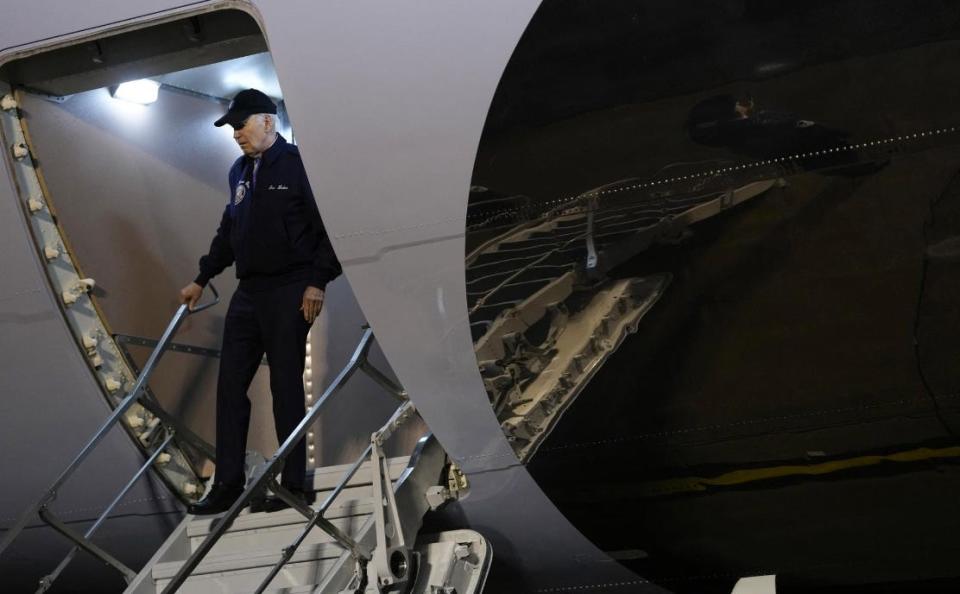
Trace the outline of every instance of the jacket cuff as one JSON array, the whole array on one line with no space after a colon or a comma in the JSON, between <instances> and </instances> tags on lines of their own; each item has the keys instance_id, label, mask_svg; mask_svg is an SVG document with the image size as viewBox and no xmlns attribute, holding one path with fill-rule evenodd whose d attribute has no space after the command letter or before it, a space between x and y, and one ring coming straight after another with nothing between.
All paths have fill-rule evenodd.
<instances>
[{"instance_id":1,"label":"jacket cuff","mask_svg":"<svg viewBox=\"0 0 960 594\"><path fill-rule=\"evenodd\" d=\"M309 279L310 286L312 286L324 290L330 279L323 273L314 271L311 275Z\"/></svg>"},{"instance_id":2,"label":"jacket cuff","mask_svg":"<svg viewBox=\"0 0 960 594\"><path fill-rule=\"evenodd\" d=\"M200 273L194 280L195 283L202 287L205 287L209 281L210 277L204 274L205 273Z\"/></svg>"}]
</instances>

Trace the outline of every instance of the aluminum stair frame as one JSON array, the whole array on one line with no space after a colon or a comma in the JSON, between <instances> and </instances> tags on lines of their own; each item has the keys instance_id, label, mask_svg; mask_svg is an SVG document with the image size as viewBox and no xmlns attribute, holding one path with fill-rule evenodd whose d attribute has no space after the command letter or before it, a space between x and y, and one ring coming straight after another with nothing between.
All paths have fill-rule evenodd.
<instances>
[{"instance_id":1,"label":"aluminum stair frame","mask_svg":"<svg viewBox=\"0 0 960 594\"><path fill-rule=\"evenodd\" d=\"M178 573L164 589L162 594L173 594L188 578L227 530L232 522L251 501L268 486L274 487L274 491L292 507L299 510L308 520L315 521L319 517L322 524L322 514L313 514L311 508L304 506L276 483L274 479L282 462L317 419L327 400L339 392L358 369L363 371L395 398L406 404L409 400L404 390L392 382L367 362L367 355L372 344L373 334L371 329L367 327L349 362L308 410L307 414L271 458L258 476L254 478L222 518L217 528L187 557ZM361 548L356 541L336 530L330 531L328 526L324 526L327 532L346 548L359 563L364 564L371 557L369 549Z\"/></svg>"},{"instance_id":2,"label":"aluminum stair frame","mask_svg":"<svg viewBox=\"0 0 960 594\"><path fill-rule=\"evenodd\" d=\"M426 489L441 482L447 462L446 454L433 435L428 433L418 441L405 466L393 482L393 486L398 507L401 512L404 537L411 543L416 541L422 522L423 516L430 507L425 496ZM191 523L197 522L197 517L187 516L174 530L126 590L124 594L156 594L157 590L154 575L155 566L185 559L191 554L191 540L201 535L190 535ZM266 592L339 592L346 587L354 576L355 569L351 555L344 550L325 574L320 576L317 582L293 587L275 586L267 588ZM367 516L351 534L356 541L364 546L373 546L375 539L375 521L371 511L367 510L358 515ZM365 479L352 488L369 488L370 479ZM359 474L372 471L373 467L362 467ZM276 552L280 553L283 545L277 545ZM363 497L347 501L360 501ZM331 491L333 487L327 486L326 491ZM249 591L254 592L252 584Z\"/></svg>"},{"instance_id":3,"label":"aluminum stair frame","mask_svg":"<svg viewBox=\"0 0 960 594\"><path fill-rule=\"evenodd\" d=\"M92 526L83 534L76 533L60 520L48 507L56 498L58 491L117 424L134 404L149 405L155 410L162 410L147 389L149 379L182 323L189 316L211 308L220 301L219 294L214 286L209 284L214 299L190 309L185 303L178 307L138 376L134 385L90 439L35 503L21 513L17 521L7 532L0 544L0 555L12 545L35 515L75 545L52 571L41 578L37 592L41 594L51 588L54 582L81 549L118 571L129 584L136 578L137 573L131 570L91 540L92 535L108 518L115 506L119 504L134 485L164 455L163 450L171 444L177 436L192 442L200 451L208 450L209 446L167 414L157 417L166 435L162 445L151 454L100 515Z\"/></svg>"}]
</instances>

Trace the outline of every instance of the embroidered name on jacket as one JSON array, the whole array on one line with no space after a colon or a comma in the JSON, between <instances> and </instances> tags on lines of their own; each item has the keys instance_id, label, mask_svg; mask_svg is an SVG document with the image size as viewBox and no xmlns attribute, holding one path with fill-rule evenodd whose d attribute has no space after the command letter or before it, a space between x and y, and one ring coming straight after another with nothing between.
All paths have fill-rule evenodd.
<instances>
[{"instance_id":1,"label":"embroidered name on jacket","mask_svg":"<svg viewBox=\"0 0 960 594\"><path fill-rule=\"evenodd\" d=\"M289 188L288 186L281 184L276 186L272 185L268 186L268 190L288 190Z\"/></svg>"}]
</instances>

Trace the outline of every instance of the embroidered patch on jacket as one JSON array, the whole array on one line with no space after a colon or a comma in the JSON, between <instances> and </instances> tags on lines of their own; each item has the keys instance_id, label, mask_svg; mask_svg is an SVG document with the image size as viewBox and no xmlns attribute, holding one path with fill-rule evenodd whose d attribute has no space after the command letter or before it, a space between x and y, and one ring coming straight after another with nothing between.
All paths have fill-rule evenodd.
<instances>
[{"instance_id":1,"label":"embroidered patch on jacket","mask_svg":"<svg viewBox=\"0 0 960 594\"><path fill-rule=\"evenodd\" d=\"M247 187L245 182L242 182L237 185L235 192L234 201L235 206L240 204L243 200L246 194Z\"/></svg>"}]
</instances>

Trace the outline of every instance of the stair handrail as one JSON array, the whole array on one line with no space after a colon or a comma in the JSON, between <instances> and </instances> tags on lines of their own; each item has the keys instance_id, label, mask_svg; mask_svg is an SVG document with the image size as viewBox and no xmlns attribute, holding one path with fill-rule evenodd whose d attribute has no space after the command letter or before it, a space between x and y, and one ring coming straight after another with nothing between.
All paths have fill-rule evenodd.
<instances>
[{"instance_id":1,"label":"stair handrail","mask_svg":"<svg viewBox=\"0 0 960 594\"><path fill-rule=\"evenodd\" d=\"M165 439L115 497L90 528L81 536L76 535L73 531L63 526L56 517L49 517L49 513L45 508L41 508L38 513L47 516L44 520L56 530L75 543L71 549L51 572L41 578L36 594L41 594L49 590L66 567L73 559L78 551L83 549L103 560L104 555L108 555L104 550L98 554L96 549L90 550L90 539L117 505L121 502L130 490L157 459L166 447L172 442L176 431L165 429L167 434ZM128 582L135 577L131 570L118 562L109 564L122 573Z\"/></svg>"},{"instance_id":2,"label":"stair handrail","mask_svg":"<svg viewBox=\"0 0 960 594\"><path fill-rule=\"evenodd\" d=\"M57 519L48 508L55 498L60 488L117 423L123 415L145 392L148 380L173 337L186 317L208 309L220 302L218 290L210 282L208 286L213 294L213 300L190 309L185 303L179 306L137 378L132 388L72 461L60 474L36 502L25 510L0 542L0 556L22 532L34 515L74 542L76 546L53 572L41 579L40 592L45 591L76 552L76 547L80 547L122 573L128 582L135 573L91 542L89 537L152 463L174 437L174 431L168 429L168 435L162 446L156 449L100 517L86 535L78 535ZM182 437L190 439L192 434L184 431Z\"/></svg>"},{"instance_id":3,"label":"stair handrail","mask_svg":"<svg viewBox=\"0 0 960 594\"><path fill-rule=\"evenodd\" d=\"M321 516L317 517L313 509L305 505L275 481L275 477L280 471L282 463L317 419L325 403L333 396L338 393L357 370L363 371L388 391L390 395L404 403L408 401L407 393L368 362L367 358L373 339L373 331L366 325L363 334L349 361L314 404L308 409L307 413L267 463L261 472L249 484L225 514L219 518L215 526L181 566L177 573L165 587L161 594L172 594L180 588L217 542L226 532L243 509L268 486L282 499L309 520L314 521L341 546L346 549L357 562L364 564L371 559L372 553ZM352 476L360 465L347 471ZM342 481L337 489L342 490L347 481ZM340 493L336 490L328 499L332 503L332 496Z\"/></svg>"},{"instance_id":4,"label":"stair handrail","mask_svg":"<svg viewBox=\"0 0 960 594\"><path fill-rule=\"evenodd\" d=\"M341 480L327 496L321 506L315 510L297 538L289 545L283 548L281 556L253 594L262 594L273 580L290 560L313 528L318 525L330 524L324 515L335 500L346 487L365 461L370 460L374 450L374 444L382 444L390 438L398 427L416 411L414 405L408 400L399 406L384 425L372 435L371 441L360 455L342 476Z\"/></svg>"}]
</instances>

